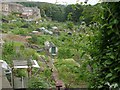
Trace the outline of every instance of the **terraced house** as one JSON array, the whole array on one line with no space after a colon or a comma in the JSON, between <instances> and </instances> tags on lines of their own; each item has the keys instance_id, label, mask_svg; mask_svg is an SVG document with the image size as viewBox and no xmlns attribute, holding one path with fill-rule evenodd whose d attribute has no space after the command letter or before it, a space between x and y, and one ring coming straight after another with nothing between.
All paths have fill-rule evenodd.
<instances>
[{"instance_id":1,"label":"terraced house","mask_svg":"<svg viewBox=\"0 0 120 90\"><path fill-rule=\"evenodd\" d=\"M30 19L36 19L41 18L40 11L41 10L36 7L26 7L20 4L15 3L11 3L5 2L4 3L0 3L2 4L0 9L2 13L2 15L6 15L6 16L12 13L18 13L18 14L21 18Z\"/></svg>"}]
</instances>

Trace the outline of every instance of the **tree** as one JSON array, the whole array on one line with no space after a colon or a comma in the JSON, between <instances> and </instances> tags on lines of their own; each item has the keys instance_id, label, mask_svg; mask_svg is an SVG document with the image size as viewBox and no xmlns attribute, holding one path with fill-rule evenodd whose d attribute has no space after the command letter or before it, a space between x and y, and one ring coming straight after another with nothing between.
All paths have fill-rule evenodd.
<instances>
[{"instance_id":1,"label":"tree","mask_svg":"<svg viewBox=\"0 0 120 90\"><path fill-rule=\"evenodd\" d=\"M65 13L66 11L65 16L67 21L68 20L75 22L79 22L79 18L82 14L83 9L81 5L80 4L76 4L74 5L73 3L72 5L68 5L65 9Z\"/></svg>"},{"instance_id":2,"label":"tree","mask_svg":"<svg viewBox=\"0 0 120 90\"><path fill-rule=\"evenodd\" d=\"M96 74L95 78L93 78L94 81L92 82L92 86L97 87L106 88L110 88L110 87L114 88L116 87L120 87L120 65L119 67L120 61L120 54L119 56L120 50L120 25L119 27L120 19L119 15L120 13L120 2L115 3L115 2L113 3L101 3L103 4L102 6L104 11L102 13L101 11L100 18L103 20L100 20L100 22L102 25L101 29L100 30L102 34L101 41L99 42L101 42L99 46L98 47L99 50L98 51L99 54L97 56L93 56L96 57L95 63L98 65L96 72Z\"/></svg>"},{"instance_id":3,"label":"tree","mask_svg":"<svg viewBox=\"0 0 120 90\"><path fill-rule=\"evenodd\" d=\"M74 23L72 22L67 22L67 28L71 30L73 29L74 25Z\"/></svg>"}]
</instances>

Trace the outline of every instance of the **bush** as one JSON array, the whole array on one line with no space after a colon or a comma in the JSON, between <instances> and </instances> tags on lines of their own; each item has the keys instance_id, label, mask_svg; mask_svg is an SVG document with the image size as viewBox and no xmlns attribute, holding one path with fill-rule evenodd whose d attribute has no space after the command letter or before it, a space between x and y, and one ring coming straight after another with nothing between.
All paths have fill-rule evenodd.
<instances>
[{"instance_id":1,"label":"bush","mask_svg":"<svg viewBox=\"0 0 120 90\"><path fill-rule=\"evenodd\" d=\"M58 54L58 58L64 59L71 58L72 58L72 53L70 49L68 48L61 47L63 48L59 48Z\"/></svg>"},{"instance_id":2,"label":"bush","mask_svg":"<svg viewBox=\"0 0 120 90\"><path fill-rule=\"evenodd\" d=\"M15 34L22 35L27 35L28 34L28 30L26 29L20 28L16 28L15 30L14 28L12 32Z\"/></svg>"},{"instance_id":3,"label":"bush","mask_svg":"<svg viewBox=\"0 0 120 90\"><path fill-rule=\"evenodd\" d=\"M73 29L74 25L74 23L72 22L67 22L67 28L71 30Z\"/></svg>"},{"instance_id":4,"label":"bush","mask_svg":"<svg viewBox=\"0 0 120 90\"><path fill-rule=\"evenodd\" d=\"M33 77L29 80L28 87L31 88L49 88L49 84L42 78L38 77Z\"/></svg>"},{"instance_id":5,"label":"bush","mask_svg":"<svg viewBox=\"0 0 120 90\"><path fill-rule=\"evenodd\" d=\"M20 77L26 77L27 75L27 73L25 69L19 69L15 70L15 76Z\"/></svg>"}]
</instances>

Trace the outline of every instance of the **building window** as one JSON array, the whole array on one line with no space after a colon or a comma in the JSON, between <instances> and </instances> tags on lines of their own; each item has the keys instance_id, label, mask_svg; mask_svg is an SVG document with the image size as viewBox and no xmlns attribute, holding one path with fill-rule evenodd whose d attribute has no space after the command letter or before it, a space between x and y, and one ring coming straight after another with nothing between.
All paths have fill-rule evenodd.
<instances>
[{"instance_id":1,"label":"building window","mask_svg":"<svg viewBox=\"0 0 120 90\"><path fill-rule=\"evenodd\" d=\"M8 11L8 5L5 5L5 11Z\"/></svg>"}]
</instances>

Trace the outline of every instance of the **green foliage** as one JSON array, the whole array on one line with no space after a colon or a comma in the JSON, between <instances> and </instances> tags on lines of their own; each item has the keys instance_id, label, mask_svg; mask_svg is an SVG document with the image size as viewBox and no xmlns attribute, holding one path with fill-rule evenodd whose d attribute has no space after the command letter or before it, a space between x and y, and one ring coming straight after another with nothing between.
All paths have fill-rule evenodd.
<instances>
[{"instance_id":1,"label":"green foliage","mask_svg":"<svg viewBox=\"0 0 120 90\"><path fill-rule=\"evenodd\" d=\"M64 81L67 86L74 87L79 87L81 80L85 82L91 87L98 88L98 87L107 88L110 86L106 85L107 81L110 85L118 84L119 88L120 86L120 65L119 67L120 61L120 54L119 56L120 50L120 17L119 18L120 12L120 3L106 3L98 4L94 6L88 5L79 5L79 4L64 6L45 3L31 3L22 3L30 7L34 6L38 6L41 10L42 17L46 18L47 19L43 22L37 25L33 24L35 23L29 23L33 25L27 25L30 27L26 28L22 28L20 27L27 24L21 20L19 20L16 22L7 23L3 23L2 27L5 32L9 32L11 30L12 33L22 35L27 35L33 30L37 28L44 27L50 30L52 26L56 26L60 28L61 32L61 35L57 37L55 36L45 35L37 36L33 35L29 42L32 43L36 44L42 47L44 47L44 42L47 41L52 41L58 48L58 59L63 59L74 58L75 62L68 60L60 60L56 61L55 65L57 68L60 74L60 78ZM15 43L11 42L6 42L3 46L3 59L7 61L7 63L11 64L11 60L15 58L20 59L29 59L30 57L31 56L36 59L38 58L34 49L24 48L24 45L20 46L21 45L15 45ZM53 83L49 82L52 81L50 75L51 77L51 72L48 68L45 71L41 73L39 77L33 77L30 81L30 88L47 88L53 84ZM77 32L78 31L80 24L79 26L75 26L76 23L82 23L80 22L85 21L86 25L84 29L84 31L83 32L81 28L79 32ZM48 16L52 20L62 21L69 20L69 22L63 23L55 22L47 20ZM63 32L63 29L67 29L67 33L69 30L77 30L74 33L73 31L71 36L70 36L65 32ZM3 17L9 20L16 19L16 17L11 15L8 17ZM20 72L19 71L18 76L24 76L24 72ZM94 25L94 22L96 22L97 26ZM12 27L14 29L9 29ZM77 65L75 64L73 63L77 63ZM77 66L80 65L80 67Z\"/></svg>"},{"instance_id":2,"label":"green foliage","mask_svg":"<svg viewBox=\"0 0 120 90\"><path fill-rule=\"evenodd\" d=\"M13 58L15 53L14 44L13 42L8 42L4 43L2 51L2 59L6 61L8 64L12 64L12 58Z\"/></svg>"},{"instance_id":3,"label":"green foliage","mask_svg":"<svg viewBox=\"0 0 120 90\"><path fill-rule=\"evenodd\" d=\"M37 36L33 35L32 34L32 38L28 39L30 43L37 43L38 41L38 40Z\"/></svg>"},{"instance_id":4,"label":"green foliage","mask_svg":"<svg viewBox=\"0 0 120 90\"><path fill-rule=\"evenodd\" d=\"M67 59L68 58L72 58L72 53L70 49L68 48L59 48L58 57L58 58L62 58Z\"/></svg>"},{"instance_id":5,"label":"green foliage","mask_svg":"<svg viewBox=\"0 0 120 90\"><path fill-rule=\"evenodd\" d=\"M88 25L94 18L94 16L97 17L96 15L99 13L102 8L98 5L93 6L89 5L87 5L77 4L79 3L65 6L63 5L59 5L47 3L39 2L41 3L35 2L22 2L21 4L25 5L26 6L34 7L36 6L40 9L41 13L41 16L47 19L48 17L53 20L60 21L73 21L75 23L80 23L81 21L85 21Z\"/></svg>"},{"instance_id":6,"label":"green foliage","mask_svg":"<svg viewBox=\"0 0 120 90\"><path fill-rule=\"evenodd\" d=\"M51 73L50 69L46 68L47 69L43 69L45 70L39 74L37 74L39 75L35 77L34 75L29 81L29 85L27 86L30 88L48 88L53 87L53 89L55 84L51 77L52 73Z\"/></svg>"},{"instance_id":7,"label":"green foliage","mask_svg":"<svg viewBox=\"0 0 120 90\"><path fill-rule=\"evenodd\" d=\"M18 29L13 29L13 31L11 31L15 34L22 35L27 35L28 34L28 30L26 29L20 28L16 28Z\"/></svg>"},{"instance_id":8,"label":"green foliage","mask_svg":"<svg viewBox=\"0 0 120 90\"><path fill-rule=\"evenodd\" d=\"M83 8L80 4L76 4L74 5L73 3L72 5L68 5L65 9L65 13L66 11L65 16L67 21L68 20L75 22L79 22L79 18L82 14Z\"/></svg>"},{"instance_id":9,"label":"green foliage","mask_svg":"<svg viewBox=\"0 0 120 90\"><path fill-rule=\"evenodd\" d=\"M74 26L73 22L67 22L67 28L71 30L72 30Z\"/></svg>"},{"instance_id":10,"label":"green foliage","mask_svg":"<svg viewBox=\"0 0 120 90\"><path fill-rule=\"evenodd\" d=\"M27 73L25 69L18 69L14 71L15 76L20 77L26 77L27 75Z\"/></svg>"},{"instance_id":11,"label":"green foliage","mask_svg":"<svg viewBox=\"0 0 120 90\"><path fill-rule=\"evenodd\" d=\"M62 79L65 84L67 88L80 88L81 86L79 85L83 84L83 82L79 76L80 72L79 68L80 68L78 64L72 59L58 59L60 60L56 60L55 65L58 70L60 79Z\"/></svg>"},{"instance_id":12,"label":"green foliage","mask_svg":"<svg viewBox=\"0 0 120 90\"><path fill-rule=\"evenodd\" d=\"M62 6L55 5L51 5L46 11L46 15L51 18L53 19L51 20L64 21L64 15L65 11L64 13L64 7Z\"/></svg>"},{"instance_id":13,"label":"green foliage","mask_svg":"<svg viewBox=\"0 0 120 90\"><path fill-rule=\"evenodd\" d=\"M97 85L95 86L102 85L103 89L105 87L105 83L108 82L110 83L110 85L117 83L119 87L120 85L120 69L119 67L120 57L119 53L120 49L120 42L119 44L120 36L119 38L120 34L120 30L119 32L120 26L119 28L120 19L119 14L120 14L119 10L120 12L120 7L119 5L120 3L104 3L104 5L103 3L104 13L102 13L103 17L102 21L102 25L103 25L101 29L102 36L101 41L102 39L100 46L100 55L98 57L99 59L97 60L99 67L98 76L97 81L98 79L101 83L94 84Z\"/></svg>"},{"instance_id":14,"label":"green foliage","mask_svg":"<svg viewBox=\"0 0 120 90\"><path fill-rule=\"evenodd\" d=\"M28 87L30 88L28 89L33 88L49 88L49 84L42 78L38 77L32 77L29 81Z\"/></svg>"},{"instance_id":15,"label":"green foliage","mask_svg":"<svg viewBox=\"0 0 120 90\"><path fill-rule=\"evenodd\" d=\"M72 4L74 5L68 5L65 9L65 14L66 20L69 20L74 22L75 23L82 23L80 22L85 21L87 25L89 25L91 21L95 21L95 22L99 20L97 19L101 20L97 17L97 14L101 12L102 10L101 6L99 4L94 6L88 5L74 4L76 5Z\"/></svg>"},{"instance_id":16,"label":"green foliage","mask_svg":"<svg viewBox=\"0 0 120 90\"><path fill-rule=\"evenodd\" d=\"M46 69L43 73L45 77L51 78L49 77L47 76L49 76L53 75L52 74L50 70L48 69Z\"/></svg>"},{"instance_id":17,"label":"green foliage","mask_svg":"<svg viewBox=\"0 0 120 90\"><path fill-rule=\"evenodd\" d=\"M2 51L3 49L2 54L2 59L4 60L11 66L13 62L11 61L14 60L23 60L21 59L25 60L30 59L31 55L33 58L34 59L36 59L35 50L27 48L24 48L24 47L23 43L21 46L20 43L10 42L5 42L4 46L3 44L3 48Z\"/></svg>"},{"instance_id":18,"label":"green foliage","mask_svg":"<svg viewBox=\"0 0 120 90\"><path fill-rule=\"evenodd\" d=\"M22 22L22 20L19 18L12 19L16 21L13 21L11 20L9 21L10 23L4 23L4 22L2 23L2 29L3 29L3 32L7 33L8 32L8 33L11 32L15 34L19 34L19 35L26 35L33 30L32 25L26 24L26 22ZM28 28L21 28L21 26L27 25L28 26ZM7 17L5 19L7 19ZM14 16L14 15L13 15ZM8 17L9 17L9 16Z\"/></svg>"}]
</instances>

